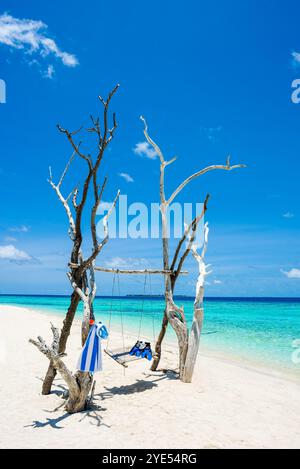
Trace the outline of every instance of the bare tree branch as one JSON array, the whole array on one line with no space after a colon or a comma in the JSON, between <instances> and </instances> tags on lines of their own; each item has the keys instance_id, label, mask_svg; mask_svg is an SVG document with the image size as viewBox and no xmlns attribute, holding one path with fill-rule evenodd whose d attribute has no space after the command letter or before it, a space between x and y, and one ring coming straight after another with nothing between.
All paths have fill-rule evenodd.
<instances>
[{"instance_id":1,"label":"bare tree branch","mask_svg":"<svg viewBox=\"0 0 300 469\"><path fill-rule=\"evenodd\" d=\"M72 156L68 163L58 184L59 185L55 185L52 179L52 174L51 167L49 167L49 173L50 175L48 181L53 189L54 189L59 199L63 205L67 214L69 222L70 228L69 233L72 240L74 240L76 235L76 229L74 219L70 208L68 204L68 202L63 196L61 193L60 188L62 181L65 176L71 162L73 158L73 154Z\"/></svg>"},{"instance_id":2,"label":"bare tree branch","mask_svg":"<svg viewBox=\"0 0 300 469\"><path fill-rule=\"evenodd\" d=\"M117 126L115 113L114 115L113 113L113 125L112 129L108 130L107 114L109 105L112 98L115 93L118 89L120 85L118 83L114 88L109 94L106 100L106 101L100 96L98 97L101 102L102 103L104 108L103 121L104 128L103 133L103 140L102 147L105 147L109 143L113 136L113 134ZM107 134L109 134L108 140L107 138Z\"/></svg>"},{"instance_id":3,"label":"bare tree branch","mask_svg":"<svg viewBox=\"0 0 300 469\"><path fill-rule=\"evenodd\" d=\"M53 335L52 350L56 353L58 353L59 338L60 338L59 330L51 323L50 322L51 326L51 330Z\"/></svg>"},{"instance_id":4,"label":"bare tree branch","mask_svg":"<svg viewBox=\"0 0 300 469\"><path fill-rule=\"evenodd\" d=\"M230 171L239 168L243 168L247 165L239 164L231 166L230 165L230 157L228 157L227 160L226 165L212 165L205 168L193 174L184 180L175 190L167 201L167 204L170 205L178 194L180 193L185 186L193 180L206 173L210 171L217 170L225 170Z\"/></svg>"},{"instance_id":5,"label":"bare tree branch","mask_svg":"<svg viewBox=\"0 0 300 469\"><path fill-rule=\"evenodd\" d=\"M198 254L197 247L193 241L193 237L190 233L190 242L192 243L191 247L191 251L194 258L198 264L199 269L199 273L196 286L195 305L203 304L204 289L205 277L212 272L207 270L210 266L209 264L205 264L204 258L207 250L208 242L208 238L209 230L208 223L205 223L204 230L204 241L201 254Z\"/></svg>"},{"instance_id":6,"label":"bare tree branch","mask_svg":"<svg viewBox=\"0 0 300 469\"><path fill-rule=\"evenodd\" d=\"M71 163L73 160L76 153L77 152L73 152L70 159L69 160L62 174L59 182L57 186L58 186L59 189L67 173Z\"/></svg>"},{"instance_id":7,"label":"bare tree branch","mask_svg":"<svg viewBox=\"0 0 300 469\"><path fill-rule=\"evenodd\" d=\"M70 392L76 392L78 388L75 377L72 374L68 369L62 360L60 356L52 347L48 347L44 340L39 336L37 340L29 339L29 342L33 344L42 353L50 360L52 361L55 367L59 372L67 384ZM52 333L54 328L56 333L58 333L57 329L52 327Z\"/></svg>"},{"instance_id":8,"label":"bare tree branch","mask_svg":"<svg viewBox=\"0 0 300 469\"><path fill-rule=\"evenodd\" d=\"M90 297L90 302L92 306L94 300L96 295L97 287L95 280L95 274L94 265L94 261L91 266L89 272L90 270L90 284L91 288Z\"/></svg>"},{"instance_id":9,"label":"bare tree branch","mask_svg":"<svg viewBox=\"0 0 300 469\"><path fill-rule=\"evenodd\" d=\"M75 210L76 210L78 206L77 203L77 196L79 191L78 187L76 187L73 192L72 203L73 206Z\"/></svg>"},{"instance_id":10,"label":"bare tree branch","mask_svg":"<svg viewBox=\"0 0 300 469\"><path fill-rule=\"evenodd\" d=\"M103 143L103 140L101 134L101 130L100 126L99 117L96 119L92 116L89 117L91 118L93 125L93 127L87 129L89 133L90 132L93 132L97 134L98 138L98 148L100 149Z\"/></svg>"},{"instance_id":11,"label":"bare tree branch","mask_svg":"<svg viewBox=\"0 0 300 469\"><path fill-rule=\"evenodd\" d=\"M70 132L66 129L65 129L58 124L57 123L57 127L60 132L65 134L67 137L73 149L76 153L79 156L86 161L90 169L92 168L92 162L90 157L84 154L79 150L81 143L80 141L78 145L76 145L74 141L73 136L80 132L81 128L76 131L72 132Z\"/></svg>"},{"instance_id":12,"label":"bare tree branch","mask_svg":"<svg viewBox=\"0 0 300 469\"><path fill-rule=\"evenodd\" d=\"M109 239L108 238L109 235L108 230L108 221L113 211L114 210L120 194L120 189L119 191L118 189L117 194L112 204L107 213L103 218L103 222L105 237L104 239ZM103 243L104 240L101 242Z\"/></svg>"},{"instance_id":13,"label":"bare tree branch","mask_svg":"<svg viewBox=\"0 0 300 469\"><path fill-rule=\"evenodd\" d=\"M112 213L115 208L118 199L120 194L120 191L118 190L117 194L110 208L107 213L103 218L102 220L104 231L104 237L100 243L97 242L96 247L95 245L92 253L87 259L83 261L79 268L80 275L89 268L100 252L104 246L108 241L109 237L108 226L108 220Z\"/></svg>"},{"instance_id":14,"label":"bare tree branch","mask_svg":"<svg viewBox=\"0 0 300 469\"><path fill-rule=\"evenodd\" d=\"M193 320L188 339L188 344L186 358L182 378L183 382L187 383L191 382L197 358L199 347L204 315L204 303L203 305L205 278L212 272L207 270L210 265L206 265L204 259L208 244L208 235L209 231L208 224L207 222L204 227L204 241L201 254L198 253L196 244L192 242L191 250L194 257L198 264L199 272L196 285ZM188 235L190 242L192 239L192 233L189 233Z\"/></svg>"},{"instance_id":15,"label":"bare tree branch","mask_svg":"<svg viewBox=\"0 0 300 469\"><path fill-rule=\"evenodd\" d=\"M99 192L97 187L95 197L95 202L91 212L91 231L94 248L96 248L98 243L97 241L96 228L95 220L97 212L98 209L101 202L102 196L106 186L107 182L107 177L105 177L104 181L100 190L100 192Z\"/></svg>"},{"instance_id":16,"label":"bare tree branch","mask_svg":"<svg viewBox=\"0 0 300 469\"><path fill-rule=\"evenodd\" d=\"M162 152L159 147L152 139L149 135L148 132L148 128L147 123L144 117L142 116L140 116L140 118L144 124L144 133L145 137L148 142L154 149L160 160L161 164L164 164L165 162Z\"/></svg>"},{"instance_id":17,"label":"bare tree branch","mask_svg":"<svg viewBox=\"0 0 300 469\"><path fill-rule=\"evenodd\" d=\"M206 212L207 208L207 204L210 196L211 195L207 194L205 199L201 213L193 219L193 220L184 231L184 233L177 246L173 259L170 269L171 271L175 271L175 266L182 246L186 239L188 234L192 228L195 230L197 229L197 226L200 221L204 216ZM177 268L175 273L179 273L182 269ZM182 261L181 265L181 267L183 263Z\"/></svg>"},{"instance_id":18,"label":"bare tree branch","mask_svg":"<svg viewBox=\"0 0 300 469\"><path fill-rule=\"evenodd\" d=\"M142 121L144 125L144 134L147 141L153 148L160 160L160 196L161 204L164 204L166 201L165 196L164 177L164 173L165 167L173 163L176 159L176 157L175 157L169 161L165 160L162 152L158 145L152 140L148 133L148 128L147 123L144 117L140 115L140 118Z\"/></svg>"}]
</instances>

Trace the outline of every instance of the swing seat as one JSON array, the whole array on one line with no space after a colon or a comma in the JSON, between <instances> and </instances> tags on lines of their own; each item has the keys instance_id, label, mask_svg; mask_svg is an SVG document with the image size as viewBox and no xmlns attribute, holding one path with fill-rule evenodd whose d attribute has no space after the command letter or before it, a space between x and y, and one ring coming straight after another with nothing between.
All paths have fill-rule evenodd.
<instances>
[{"instance_id":1,"label":"swing seat","mask_svg":"<svg viewBox=\"0 0 300 469\"><path fill-rule=\"evenodd\" d=\"M129 353L133 347L129 347L124 349L123 348L113 349L105 349L104 351L108 356L114 360L119 364L126 368L128 368L128 367L127 363L138 360L141 358L134 355L130 355Z\"/></svg>"}]
</instances>

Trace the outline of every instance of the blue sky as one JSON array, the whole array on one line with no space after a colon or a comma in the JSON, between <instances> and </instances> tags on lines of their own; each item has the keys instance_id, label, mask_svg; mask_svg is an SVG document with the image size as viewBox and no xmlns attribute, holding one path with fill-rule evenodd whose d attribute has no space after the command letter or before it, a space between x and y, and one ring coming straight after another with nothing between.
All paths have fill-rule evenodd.
<instances>
[{"instance_id":1,"label":"blue sky","mask_svg":"<svg viewBox=\"0 0 300 469\"><path fill-rule=\"evenodd\" d=\"M210 222L210 239L207 260L214 267L205 292L210 296L299 296L300 278L300 217L299 204L300 106L291 102L291 82L300 76L300 63L292 53L300 51L299 17L300 7L296 1L224 1L150 2L108 2L92 0L85 6L80 1L48 2L3 0L1 4L0 37L0 78L6 81L8 102L0 105L0 195L1 199L0 232L0 293L68 293L70 289L65 273L70 245L66 232L67 224L63 210L47 182L49 164L57 179L71 153L64 137L55 130L57 121L71 130L88 124L89 114L99 114L98 93L105 94L118 82L121 86L111 105L117 113L119 128L102 169L102 175L109 175L109 180L104 199L110 202L118 188L128 196L129 201L156 202L158 195L158 161L136 154L132 149L144 140L139 114L146 116L151 134L161 146L167 159L177 154L179 160L168 169L167 191L171 191L189 174L209 164L225 162L228 153L232 154L232 163L246 163L247 169L226 173L210 173L188 185L178 200L182 202L202 202L207 191L212 194L206 219ZM98 259L98 264L144 265L156 267L160 266L161 250L158 240L112 240ZM193 294L195 267L192 259L186 265L193 275L178 284L177 294ZM132 280L124 277L122 281L123 293L142 291L142 279ZM98 293L109 294L111 290L110 275L99 275ZM71 177L80 178L82 170L78 162L65 185L66 192L70 189ZM30 29L31 50L18 33L25 27ZM161 281L153 279L153 291L161 293ZM119 173L127 173L134 181L127 182Z\"/></svg>"}]
</instances>

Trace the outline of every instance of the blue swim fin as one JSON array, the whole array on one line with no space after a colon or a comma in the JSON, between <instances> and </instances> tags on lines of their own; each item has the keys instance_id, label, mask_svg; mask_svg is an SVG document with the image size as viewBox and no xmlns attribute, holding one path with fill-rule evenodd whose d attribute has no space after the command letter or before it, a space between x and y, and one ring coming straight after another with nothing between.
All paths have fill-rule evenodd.
<instances>
[{"instance_id":1,"label":"blue swim fin","mask_svg":"<svg viewBox=\"0 0 300 469\"><path fill-rule=\"evenodd\" d=\"M150 343L147 343L142 353L142 358L146 358L147 360L151 361L153 357L152 354L151 346Z\"/></svg>"}]
</instances>

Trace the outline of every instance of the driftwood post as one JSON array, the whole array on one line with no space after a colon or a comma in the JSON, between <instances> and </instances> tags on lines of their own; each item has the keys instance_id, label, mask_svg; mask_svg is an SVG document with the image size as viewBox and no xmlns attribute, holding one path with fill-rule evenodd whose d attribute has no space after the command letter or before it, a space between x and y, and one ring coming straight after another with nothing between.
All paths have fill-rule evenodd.
<instances>
[{"instance_id":1,"label":"driftwood post","mask_svg":"<svg viewBox=\"0 0 300 469\"><path fill-rule=\"evenodd\" d=\"M196 362L199 348L201 332L204 318L204 307L203 303L204 297L204 293L205 277L212 272L207 270L211 265L206 265L204 259L207 250L209 227L207 222L204 227L204 241L201 254L198 253L196 244L192 241L191 250L192 254L198 265L199 272L196 287L194 306L194 311L192 324L189 335L188 344L188 348L182 377L182 381L189 384L192 380L194 369ZM189 232L190 241L192 237Z\"/></svg>"},{"instance_id":2,"label":"driftwood post","mask_svg":"<svg viewBox=\"0 0 300 469\"><path fill-rule=\"evenodd\" d=\"M164 158L162 151L149 135L146 120L141 116L144 126L144 134L147 141L153 148L158 156L160 163L160 177L159 181L160 191L160 208L162 224L162 236L163 266L164 270L171 270L171 275L165 275L165 308L160 332L155 347L155 354L151 370L156 371L161 357L161 348L168 324L170 323L177 336L179 351L179 377L184 382L187 376L191 379L190 373L185 374L184 372L187 356L192 356L188 353L189 345L189 332L183 309L178 307L173 300L173 294L178 277L180 274L186 259L193 247L195 237L198 224L203 217L207 208L208 196L207 194L202 211L185 230L183 236L179 242L172 261L170 265L169 242L169 232L167 212L170 206L181 191L191 182L195 179L211 171L218 170L230 171L239 168L245 167L245 165L231 165L229 155L225 165L212 165L192 174L183 181L173 192L168 198L165 194L165 169L177 159L175 158L168 161ZM186 239L189 239L188 245L180 257L180 253Z\"/></svg>"},{"instance_id":3,"label":"driftwood post","mask_svg":"<svg viewBox=\"0 0 300 469\"><path fill-rule=\"evenodd\" d=\"M96 286L94 276L94 262L108 240L108 232L107 221L115 206L119 195L118 193L107 215L103 218L104 230L104 239L98 243L96 232L96 216L107 181L105 177L103 184L99 186L98 181L98 173L105 151L113 138L117 125L115 114L113 114L113 122L110 128L108 122L108 113L110 101L120 85L117 85L109 94L106 100L99 96L100 101L103 107L103 120L100 128L100 119L91 117L92 126L86 130L95 135L97 140L97 154L94 162L91 156L81 150L81 142L75 143L74 138L80 130L71 132L58 125L58 130L66 136L72 148L73 153L57 185L53 181L51 167L49 182L55 191L65 210L69 221L69 233L72 243L72 249L70 259L70 270L68 274L73 290L70 300L70 304L60 333L56 331L55 346L48 347L41 338L42 342L32 341L48 358L50 362L43 384L42 393L47 395L51 390L51 386L58 370L65 380L66 376L66 369L62 372L61 358L66 350L66 346L75 314L79 303L82 299L84 306L84 315L82 325L82 345L85 341L89 330L89 320L93 318L93 302L96 291ZM79 189L76 185L67 198L61 194L61 186L75 156L84 161L87 167L87 174L84 180L81 198L79 200ZM90 211L90 226L92 242L92 253L85 259L81 248L83 239L82 230L82 217L87 204L89 191L92 192L93 201ZM68 401L67 408L69 412L76 411L82 407L83 397L87 397L90 388L89 384L93 378L79 372L74 376L81 393L77 394L77 399L74 400L74 385L72 389L72 399ZM69 377L68 386L72 382Z\"/></svg>"}]
</instances>

